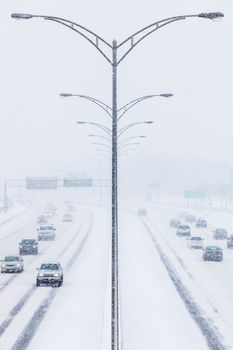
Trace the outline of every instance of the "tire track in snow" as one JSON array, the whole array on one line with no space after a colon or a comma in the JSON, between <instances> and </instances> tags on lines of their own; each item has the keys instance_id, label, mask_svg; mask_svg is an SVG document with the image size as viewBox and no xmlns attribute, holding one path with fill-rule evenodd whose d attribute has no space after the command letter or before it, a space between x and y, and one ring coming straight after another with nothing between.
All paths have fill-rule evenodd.
<instances>
[{"instance_id":1,"label":"tire track in snow","mask_svg":"<svg viewBox=\"0 0 233 350\"><path fill-rule=\"evenodd\" d=\"M15 273L12 275L5 281L0 285L0 292L4 290L8 285L18 277L22 274L20 273ZM41 257L42 254L47 253L45 252L51 248L51 246L46 246L41 252L34 256L27 262L27 266L29 266L36 260ZM65 233L66 229L65 228L62 232L64 231ZM0 331L0 335L1 337L1 333ZM18 232L20 231L15 231Z\"/></svg>"},{"instance_id":2,"label":"tire track in snow","mask_svg":"<svg viewBox=\"0 0 233 350\"><path fill-rule=\"evenodd\" d=\"M59 289L52 289L49 294L42 302L38 307L22 332L11 349L12 350L21 350L27 348L38 329L40 324L43 320L49 308ZM93 222L93 216L91 216L90 224L84 237L66 265L65 269L68 273L78 258L88 238L92 228Z\"/></svg>"},{"instance_id":3,"label":"tire track in snow","mask_svg":"<svg viewBox=\"0 0 233 350\"><path fill-rule=\"evenodd\" d=\"M27 291L14 307L13 307L8 316L5 320L0 323L0 337L3 335L10 325L14 319L16 315L18 315L21 310L22 310L24 306L29 300L32 296L36 290L36 286L34 285L27 290ZM67 251L82 229L84 224L84 218L83 221L79 228L75 233L72 238L59 254L58 259L62 257L63 254ZM17 277L17 276L18 275L14 276Z\"/></svg>"},{"instance_id":4,"label":"tire track in snow","mask_svg":"<svg viewBox=\"0 0 233 350\"><path fill-rule=\"evenodd\" d=\"M159 244L155 238L149 226L144 219L140 219L149 234L150 237L153 242L156 249L162 262L167 270L168 274L174 285L179 295L183 301L188 311L198 326L207 342L208 346L211 350L226 350L227 348L223 342L223 338L214 326L210 321L206 319L199 305L197 304L187 288L184 285L178 275L175 269L164 252Z\"/></svg>"}]
</instances>

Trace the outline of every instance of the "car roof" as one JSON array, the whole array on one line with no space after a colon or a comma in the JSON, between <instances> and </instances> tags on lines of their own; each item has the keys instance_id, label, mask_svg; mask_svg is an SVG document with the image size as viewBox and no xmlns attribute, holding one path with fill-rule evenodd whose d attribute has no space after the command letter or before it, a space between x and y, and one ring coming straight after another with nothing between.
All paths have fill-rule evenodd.
<instances>
[{"instance_id":1,"label":"car roof","mask_svg":"<svg viewBox=\"0 0 233 350\"><path fill-rule=\"evenodd\" d=\"M22 241L29 240L37 241L36 240L35 238L25 238L23 239L22 240Z\"/></svg>"},{"instance_id":2,"label":"car roof","mask_svg":"<svg viewBox=\"0 0 233 350\"><path fill-rule=\"evenodd\" d=\"M217 246L213 246L215 245L211 246L206 246L205 249L221 249L221 247Z\"/></svg>"}]
</instances>

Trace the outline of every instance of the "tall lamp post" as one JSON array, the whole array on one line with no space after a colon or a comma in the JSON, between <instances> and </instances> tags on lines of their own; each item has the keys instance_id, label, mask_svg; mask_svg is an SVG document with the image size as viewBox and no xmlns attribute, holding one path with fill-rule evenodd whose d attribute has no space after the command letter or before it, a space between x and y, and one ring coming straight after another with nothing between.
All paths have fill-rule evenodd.
<instances>
[{"instance_id":1,"label":"tall lamp post","mask_svg":"<svg viewBox=\"0 0 233 350\"><path fill-rule=\"evenodd\" d=\"M17 19L25 19L40 18L58 23L70 29L80 35L84 38L99 51L112 68L112 105L111 109L112 121L112 204L112 298L111 321L111 350L119 350L119 323L118 300L118 241L117 222L118 218L117 205L117 140L118 136L117 125L118 118L117 99L117 69L119 65L140 42L151 34L169 24L190 18L200 18L213 20L221 18L224 16L221 12L211 12L209 13L202 13L194 15L185 15L172 17L155 22L141 29L128 37L119 44L114 39L111 44L92 31L81 25L72 21L58 17L43 15L37 15L17 13L12 14L11 17ZM118 50L123 48L127 47L120 57L117 56ZM105 53L107 49L109 53Z\"/></svg>"}]
</instances>

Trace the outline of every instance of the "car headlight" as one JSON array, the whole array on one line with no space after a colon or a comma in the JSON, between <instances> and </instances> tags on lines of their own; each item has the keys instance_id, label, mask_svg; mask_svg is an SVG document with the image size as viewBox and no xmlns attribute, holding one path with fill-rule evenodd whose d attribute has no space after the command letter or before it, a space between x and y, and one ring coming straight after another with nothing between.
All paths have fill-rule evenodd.
<instances>
[{"instance_id":1,"label":"car headlight","mask_svg":"<svg viewBox=\"0 0 233 350\"><path fill-rule=\"evenodd\" d=\"M36 245L32 247L34 248L38 247L36 246Z\"/></svg>"},{"instance_id":2,"label":"car headlight","mask_svg":"<svg viewBox=\"0 0 233 350\"><path fill-rule=\"evenodd\" d=\"M2 267L5 267L7 265L4 263L3 262Z\"/></svg>"},{"instance_id":3,"label":"car headlight","mask_svg":"<svg viewBox=\"0 0 233 350\"><path fill-rule=\"evenodd\" d=\"M17 263L16 266L19 267L20 265L21 264Z\"/></svg>"},{"instance_id":4,"label":"car headlight","mask_svg":"<svg viewBox=\"0 0 233 350\"><path fill-rule=\"evenodd\" d=\"M43 273L39 273L38 275L39 277L43 277L45 275Z\"/></svg>"},{"instance_id":5,"label":"car headlight","mask_svg":"<svg viewBox=\"0 0 233 350\"><path fill-rule=\"evenodd\" d=\"M60 277L60 273L55 273L54 276L56 277Z\"/></svg>"}]
</instances>

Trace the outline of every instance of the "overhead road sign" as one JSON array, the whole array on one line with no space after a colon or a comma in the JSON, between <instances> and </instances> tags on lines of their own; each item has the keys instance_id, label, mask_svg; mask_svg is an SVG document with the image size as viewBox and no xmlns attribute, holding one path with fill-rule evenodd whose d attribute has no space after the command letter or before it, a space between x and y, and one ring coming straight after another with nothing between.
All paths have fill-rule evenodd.
<instances>
[{"instance_id":1,"label":"overhead road sign","mask_svg":"<svg viewBox=\"0 0 233 350\"><path fill-rule=\"evenodd\" d=\"M35 190L35 189L39 190L56 189L57 189L58 185L58 181L56 177L30 177L26 178L26 189L31 190Z\"/></svg>"},{"instance_id":2,"label":"overhead road sign","mask_svg":"<svg viewBox=\"0 0 233 350\"><path fill-rule=\"evenodd\" d=\"M64 187L91 187L93 186L93 182L92 178L64 178Z\"/></svg>"}]
</instances>

